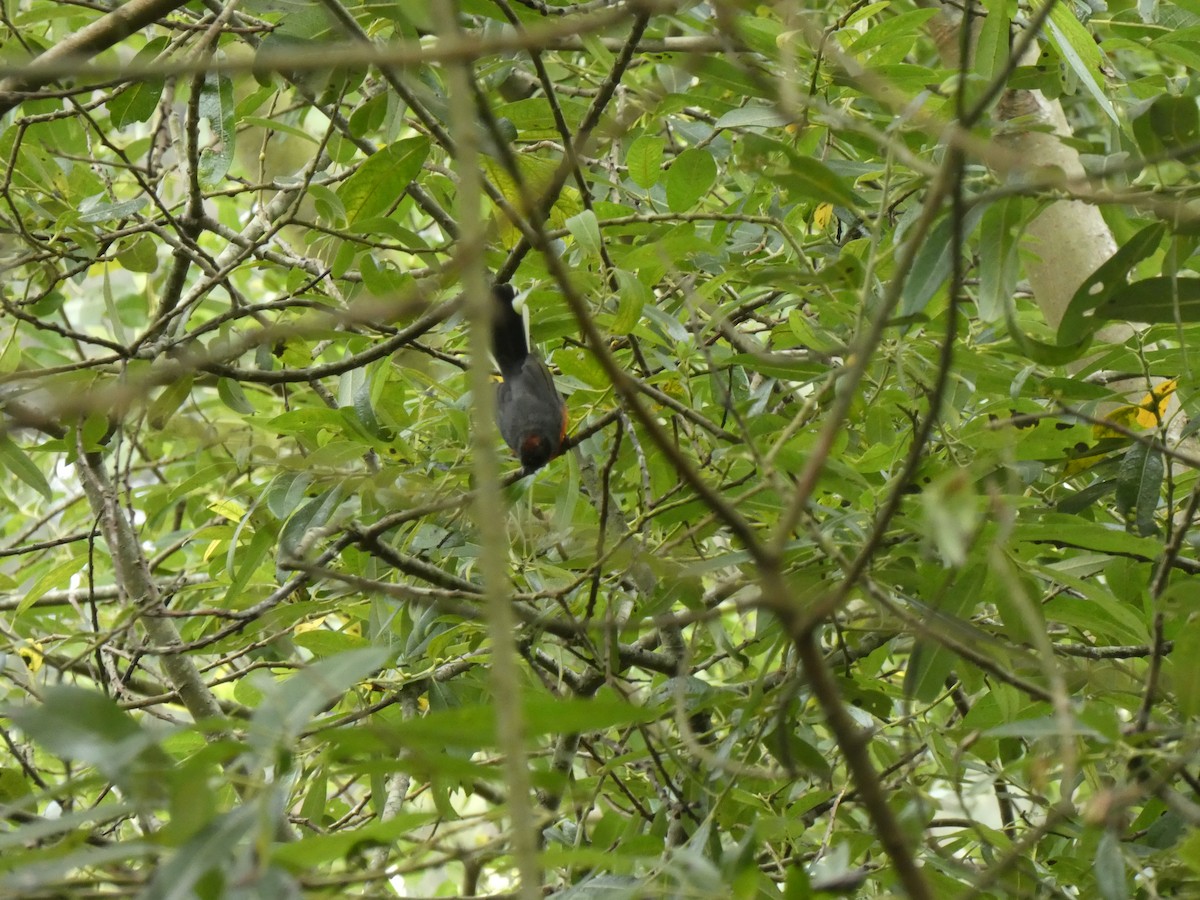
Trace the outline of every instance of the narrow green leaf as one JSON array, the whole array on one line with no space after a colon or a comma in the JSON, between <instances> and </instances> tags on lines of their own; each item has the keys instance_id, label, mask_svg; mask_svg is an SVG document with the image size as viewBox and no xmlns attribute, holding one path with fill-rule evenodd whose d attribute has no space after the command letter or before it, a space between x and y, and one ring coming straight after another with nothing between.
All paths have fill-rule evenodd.
<instances>
[{"instance_id":1,"label":"narrow green leaf","mask_svg":"<svg viewBox=\"0 0 1200 900\"><path fill-rule=\"evenodd\" d=\"M1014 538L1019 541L1027 541L1051 544L1059 543L1104 554L1120 554L1147 561L1155 559L1162 550L1158 542L1147 538L1134 536L1122 531L1063 515L1051 514L1043 517L1044 521L1035 523L1019 524L1014 528Z\"/></svg>"},{"instance_id":2,"label":"narrow green leaf","mask_svg":"<svg viewBox=\"0 0 1200 900\"><path fill-rule=\"evenodd\" d=\"M46 690L40 705L10 708L8 713L23 731L53 754L87 765L95 766L110 777L115 777L134 759L156 741L150 734L142 730L129 714L119 708L113 700L96 691L70 685L56 685Z\"/></svg>"},{"instance_id":3,"label":"narrow green leaf","mask_svg":"<svg viewBox=\"0 0 1200 900\"><path fill-rule=\"evenodd\" d=\"M289 518L281 531L277 556L280 561L285 561L289 558L298 556L304 550L303 539L311 529L324 527L340 502L343 494L341 488L333 488L308 502Z\"/></svg>"},{"instance_id":4,"label":"narrow green leaf","mask_svg":"<svg viewBox=\"0 0 1200 900\"><path fill-rule=\"evenodd\" d=\"M917 254L902 292L901 317L920 314L950 277L952 265L953 237L953 221L947 216L936 223L926 237ZM978 206L969 211L963 224L963 242L969 238L981 220L984 210Z\"/></svg>"},{"instance_id":5,"label":"narrow green leaf","mask_svg":"<svg viewBox=\"0 0 1200 900\"><path fill-rule=\"evenodd\" d=\"M901 46L911 46L916 40L923 26L939 12L935 8L926 8L907 11L877 20L847 48L847 52L856 56L863 54L870 50L897 42L901 42Z\"/></svg>"},{"instance_id":6,"label":"narrow green leaf","mask_svg":"<svg viewBox=\"0 0 1200 900\"><path fill-rule=\"evenodd\" d=\"M243 803L235 806L228 812L224 813L189 840L169 858L157 866L150 882L139 895L140 900L184 900L198 896L194 886L209 872L215 870L225 871L230 865L236 848L257 824L262 813L257 804Z\"/></svg>"},{"instance_id":7,"label":"narrow green leaf","mask_svg":"<svg viewBox=\"0 0 1200 900\"><path fill-rule=\"evenodd\" d=\"M130 200L114 203L107 203L89 207L85 210L80 211L79 222L87 224L92 224L111 221L129 217L144 208L149 202L146 197L142 196Z\"/></svg>"},{"instance_id":8,"label":"narrow green leaf","mask_svg":"<svg viewBox=\"0 0 1200 900\"><path fill-rule=\"evenodd\" d=\"M288 134L314 144L318 143L316 138L304 129L276 119L256 116L245 116L239 120L241 125L248 126L256 126L271 131Z\"/></svg>"},{"instance_id":9,"label":"narrow green leaf","mask_svg":"<svg viewBox=\"0 0 1200 900\"><path fill-rule=\"evenodd\" d=\"M373 379L370 370L359 369L343 376L343 384L348 383L352 384L352 403L358 425L364 429L372 439L386 440L387 436L381 426L372 403Z\"/></svg>"},{"instance_id":10,"label":"narrow green leaf","mask_svg":"<svg viewBox=\"0 0 1200 900\"><path fill-rule=\"evenodd\" d=\"M1114 123L1119 124L1117 112L1099 80L1100 75L1106 64L1102 54L1090 33L1078 20L1069 3L1056 2L1047 22L1047 36L1061 58L1073 72L1100 107Z\"/></svg>"},{"instance_id":11,"label":"narrow green leaf","mask_svg":"<svg viewBox=\"0 0 1200 900\"><path fill-rule=\"evenodd\" d=\"M160 101L165 82L164 78L149 76L132 81L126 88L105 102L113 125L118 130L133 124L148 121L154 113ZM168 39L164 36L151 39L134 57L131 63L133 67L146 66L168 47Z\"/></svg>"},{"instance_id":12,"label":"narrow green leaf","mask_svg":"<svg viewBox=\"0 0 1200 900\"><path fill-rule=\"evenodd\" d=\"M20 480L35 490L47 500L51 500L53 495L48 482L38 467L19 446L14 443L7 434L0 434L0 464Z\"/></svg>"},{"instance_id":13,"label":"narrow green leaf","mask_svg":"<svg viewBox=\"0 0 1200 900\"><path fill-rule=\"evenodd\" d=\"M822 201L856 210L863 208L866 204L844 179L823 163L811 157L789 152L789 166L786 172L771 176L773 180L789 190L795 199Z\"/></svg>"},{"instance_id":14,"label":"narrow green leaf","mask_svg":"<svg viewBox=\"0 0 1200 900\"><path fill-rule=\"evenodd\" d=\"M1126 877L1122 841L1117 835L1112 827L1105 829L1096 847L1093 865L1093 872L1100 897L1104 900L1127 900L1130 896Z\"/></svg>"},{"instance_id":15,"label":"narrow green leaf","mask_svg":"<svg viewBox=\"0 0 1200 900\"><path fill-rule=\"evenodd\" d=\"M414 830L428 824L438 818L435 812L412 812L396 815L384 821L376 821L359 828L345 828L333 833L308 836L291 843L276 845L271 852L272 860L286 865L308 868L343 859L368 847L393 844L400 838Z\"/></svg>"},{"instance_id":16,"label":"narrow green leaf","mask_svg":"<svg viewBox=\"0 0 1200 900\"><path fill-rule=\"evenodd\" d=\"M1115 320L1141 322L1151 324L1169 324L1179 322L1200 322L1200 279L1190 278L1154 277L1121 286L1107 296L1103 304L1094 310L1094 318L1098 320Z\"/></svg>"},{"instance_id":17,"label":"narrow green leaf","mask_svg":"<svg viewBox=\"0 0 1200 900\"><path fill-rule=\"evenodd\" d=\"M1133 236L1080 285L1065 311L1057 333L1057 341L1060 346L1076 344L1089 337L1099 326L1094 320L1093 311L1124 286L1131 270L1156 250L1166 232L1165 223L1154 223L1144 228Z\"/></svg>"},{"instance_id":18,"label":"narrow green leaf","mask_svg":"<svg viewBox=\"0 0 1200 900\"><path fill-rule=\"evenodd\" d=\"M904 680L905 695L921 702L930 702L944 690L944 683L958 659L954 653L935 641L922 639L915 645L907 664ZM951 620L967 619L978 601L986 570L982 565L974 565L964 571L956 582L955 589L944 593L940 599L939 614ZM935 629L942 627L935 620L930 625Z\"/></svg>"},{"instance_id":19,"label":"narrow green leaf","mask_svg":"<svg viewBox=\"0 0 1200 900\"><path fill-rule=\"evenodd\" d=\"M1132 520L1137 534L1144 536L1155 534L1158 529L1153 517L1160 499L1165 466L1161 454L1141 442L1135 442L1128 450L1121 464L1116 491L1117 505L1123 515Z\"/></svg>"},{"instance_id":20,"label":"narrow green leaf","mask_svg":"<svg viewBox=\"0 0 1200 900\"><path fill-rule=\"evenodd\" d=\"M236 138L235 105L232 80L223 76L210 76L205 78L200 90L199 110L201 118L207 119L212 132L212 142L201 150L198 176L202 186L213 187L223 181L233 161Z\"/></svg>"},{"instance_id":21,"label":"narrow green leaf","mask_svg":"<svg viewBox=\"0 0 1200 900\"><path fill-rule=\"evenodd\" d=\"M988 205L981 220L979 273L980 283L978 298L979 318L985 322L993 322L1003 318L1020 276L1019 241L1024 221L1025 204L1021 198L1011 197Z\"/></svg>"},{"instance_id":22,"label":"narrow green leaf","mask_svg":"<svg viewBox=\"0 0 1200 900\"><path fill-rule=\"evenodd\" d=\"M390 653L387 647L373 646L337 654L314 663L282 682L273 685L260 702L247 729L248 741L262 753L268 755L277 748L285 747L299 735L321 709L383 665Z\"/></svg>"},{"instance_id":23,"label":"narrow green leaf","mask_svg":"<svg viewBox=\"0 0 1200 900\"><path fill-rule=\"evenodd\" d=\"M178 409L190 396L194 378L193 374L189 373L182 376L164 388L149 406L147 416L149 424L156 429L162 429Z\"/></svg>"},{"instance_id":24,"label":"narrow green leaf","mask_svg":"<svg viewBox=\"0 0 1200 900\"><path fill-rule=\"evenodd\" d=\"M251 540L247 543L231 544L231 552L238 566L233 573L227 593L229 598L225 604L227 608L240 609L246 604L236 601L274 544L275 536L272 530L264 527L254 531Z\"/></svg>"},{"instance_id":25,"label":"narrow green leaf","mask_svg":"<svg viewBox=\"0 0 1200 900\"><path fill-rule=\"evenodd\" d=\"M985 0L987 13L980 31L973 62L976 73L988 84L1002 72L1007 64L1009 52L1009 39L1010 19L1007 0Z\"/></svg>"},{"instance_id":26,"label":"narrow green leaf","mask_svg":"<svg viewBox=\"0 0 1200 900\"><path fill-rule=\"evenodd\" d=\"M645 304L653 300L653 293L635 274L618 268L615 273L618 284L618 296L619 304L617 313L609 325L610 332L614 335L622 336L631 333L640 321Z\"/></svg>"},{"instance_id":27,"label":"narrow green leaf","mask_svg":"<svg viewBox=\"0 0 1200 900\"><path fill-rule=\"evenodd\" d=\"M749 105L731 110L720 116L714 126L718 129L735 128L776 128L787 124L791 121L790 117L783 115L774 105Z\"/></svg>"},{"instance_id":28,"label":"narrow green leaf","mask_svg":"<svg viewBox=\"0 0 1200 900\"><path fill-rule=\"evenodd\" d=\"M984 734L988 736L1007 737L1019 737L1031 740L1042 738L1058 738L1066 736L1084 736L1097 740L1103 740L1104 736L1093 728L1076 719L1064 723L1058 716L1048 716L1023 719L1006 723L986 730Z\"/></svg>"}]
</instances>

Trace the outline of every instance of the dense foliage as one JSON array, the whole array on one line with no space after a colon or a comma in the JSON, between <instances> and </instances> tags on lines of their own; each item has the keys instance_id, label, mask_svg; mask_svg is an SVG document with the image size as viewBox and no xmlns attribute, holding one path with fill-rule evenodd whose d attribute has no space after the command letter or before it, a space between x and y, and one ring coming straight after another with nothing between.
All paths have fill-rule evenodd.
<instances>
[{"instance_id":1,"label":"dense foliage","mask_svg":"<svg viewBox=\"0 0 1200 900\"><path fill-rule=\"evenodd\" d=\"M483 895L805 897L821 890L864 896L1165 896L1200 891L1199 628L1194 372L1200 299L1190 161L1200 147L1200 5L986 1L962 20L960 4L521 0L358 2L132 0L111 14L103 4L5 0L0 45L1 454L9 475L0 524L0 895L216 897ZM532 332L572 410L570 450L523 478L492 427L486 283L495 278L525 292ZM1065 110L1059 140L1020 104L1033 95ZM1076 155L1080 169L1036 156L1041 138Z\"/></svg>"}]
</instances>

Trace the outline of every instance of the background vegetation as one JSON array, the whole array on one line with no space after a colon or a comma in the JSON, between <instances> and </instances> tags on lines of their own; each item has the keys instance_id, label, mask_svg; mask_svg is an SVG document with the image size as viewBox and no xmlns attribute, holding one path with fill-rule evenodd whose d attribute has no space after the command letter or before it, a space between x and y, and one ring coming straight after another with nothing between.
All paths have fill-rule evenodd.
<instances>
[{"instance_id":1,"label":"background vegetation","mask_svg":"<svg viewBox=\"0 0 1200 900\"><path fill-rule=\"evenodd\" d=\"M1156 897L1200 892L1199 628L1194 357L1200 308L1193 168L1200 140L1200 6L1196 2L960 4L509 0L126 2L5 1L0 7L0 394L7 484L0 521L0 893L9 896L279 897L322 896L807 897L821 891L868 897ZM572 449L534 477L520 478L493 431L485 315L490 277L527 291L533 332L572 408Z\"/></svg>"}]
</instances>

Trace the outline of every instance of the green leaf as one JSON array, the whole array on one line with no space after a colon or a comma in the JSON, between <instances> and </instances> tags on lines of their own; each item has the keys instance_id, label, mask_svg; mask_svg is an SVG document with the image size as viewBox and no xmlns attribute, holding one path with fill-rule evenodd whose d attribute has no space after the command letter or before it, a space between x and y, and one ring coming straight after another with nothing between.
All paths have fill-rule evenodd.
<instances>
[{"instance_id":1,"label":"green leaf","mask_svg":"<svg viewBox=\"0 0 1200 900\"><path fill-rule=\"evenodd\" d=\"M1100 326L1095 320L1093 312L1126 285L1126 279L1133 268L1156 251L1166 231L1164 223L1154 223L1142 229L1127 241L1107 260L1098 267L1079 287L1069 303L1058 328L1057 339L1060 346L1075 344L1087 338Z\"/></svg>"},{"instance_id":2,"label":"green leaf","mask_svg":"<svg viewBox=\"0 0 1200 900\"><path fill-rule=\"evenodd\" d=\"M256 412L246 395L240 383L232 379L221 377L217 383L218 395L228 408L244 415L252 415Z\"/></svg>"},{"instance_id":3,"label":"green leaf","mask_svg":"<svg viewBox=\"0 0 1200 900\"><path fill-rule=\"evenodd\" d=\"M1112 827L1108 827L1104 830L1096 847L1093 869L1097 889L1102 900L1127 900L1130 896L1126 879L1122 842Z\"/></svg>"},{"instance_id":4,"label":"green leaf","mask_svg":"<svg viewBox=\"0 0 1200 900\"><path fill-rule=\"evenodd\" d=\"M373 256L366 254L359 257L359 271L368 290L377 297L385 297L399 294L412 283L411 277L377 261ZM363 221L380 221L376 219Z\"/></svg>"},{"instance_id":5,"label":"green leaf","mask_svg":"<svg viewBox=\"0 0 1200 900\"><path fill-rule=\"evenodd\" d=\"M245 606L237 600L274 545L275 535L272 530L265 528L253 530L251 540L247 543L231 544L230 549L236 559L237 566L232 575L227 592L226 606L235 609Z\"/></svg>"},{"instance_id":6,"label":"green leaf","mask_svg":"<svg viewBox=\"0 0 1200 900\"><path fill-rule=\"evenodd\" d=\"M151 76L134 80L123 90L107 100L105 104L109 112L113 126L119 130L133 124L148 121L157 109L165 83L164 78ZM168 40L164 35L150 39L134 57L130 64L134 67L146 66L168 48Z\"/></svg>"},{"instance_id":7,"label":"green leaf","mask_svg":"<svg viewBox=\"0 0 1200 900\"><path fill-rule=\"evenodd\" d=\"M930 702L945 690L945 682L959 658L954 652L931 639L919 637L907 663L904 679L904 694L924 703ZM964 571L955 581L955 589L943 592L939 599L938 612L949 620L967 620L980 599L980 590L986 574L985 566L975 565ZM946 626L935 619L927 623L935 632Z\"/></svg>"},{"instance_id":8,"label":"green leaf","mask_svg":"<svg viewBox=\"0 0 1200 900\"><path fill-rule=\"evenodd\" d=\"M986 16L980 30L973 59L975 71L985 83L989 83L1004 71L1008 61L1010 25L1009 5L1007 0L985 0Z\"/></svg>"},{"instance_id":9,"label":"green leaf","mask_svg":"<svg viewBox=\"0 0 1200 900\"><path fill-rule=\"evenodd\" d=\"M70 840L61 842L54 855L39 860L35 854L30 854L34 859L10 852L8 861L20 867L0 879L0 894L12 897L30 897L40 895L61 895L61 885L81 870L119 866L153 865L151 858L159 852L158 848L148 841L131 840L116 842L106 846L88 846L63 853L60 847L70 846ZM34 840L33 829L26 826L11 833L25 834L28 840ZM99 809L111 815L113 810L110 804Z\"/></svg>"},{"instance_id":10,"label":"green leaf","mask_svg":"<svg viewBox=\"0 0 1200 900\"><path fill-rule=\"evenodd\" d=\"M352 224L359 220L384 214L406 191L419 172L430 151L430 140L423 135L399 141L377 152L360 165L338 190L337 194L344 207L348 224Z\"/></svg>"},{"instance_id":11,"label":"green leaf","mask_svg":"<svg viewBox=\"0 0 1200 900\"><path fill-rule=\"evenodd\" d=\"M849 186L846 181L823 163L811 157L801 155L788 150L789 166L785 172L771 175L772 180L787 188L795 199L825 202L855 210L861 209L868 204Z\"/></svg>"},{"instance_id":12,"label":"green leaf","mask_svg":"<svg viewBox=\"0 0 1200 900\"><path fill-rule=\"evenodd\" d=\"M1140 322L1152 324L1172 324L1177 321L1187 323L1200 321L1200 278L1155 277L1141 280L1128 285L1120 286L1106 294L1104 301L1094 310L1093 317L1097 320L1114 320Z\"/></svg>"},{"instance_id":13,"label":"green leaf","mask_svg":"<svg viewBox=\"0 0 1200 900\"><path fill-rule=\"evenodd\" d=\"M128 713L118 708L114 702L100 693L71 685L57 685L46 690L40 706L12 707L7 712L23 731L52 753L85 765L94 766L111 778L117 777L141 754L156 743L154 737L140 728Z\"/></svg>"},{"instance_id":14,"label":"green leaf","mask_svg":"<svg viewBox=\"0 0 1200 900\"><path fill-rule=\"evenodd\" d=\"M981 219L979 271L980 282L978 298L979 318L984 322L994 322L1004 317L1020 276L1019 241L1025 219L1025 205L1022 198L1006 198L988 205Z\"/></svg>"},{"instance_id":15,"label":"green leaf","mask_svg":"<svg viewBox=\"0 0 1200 900\"><path fill-rule=\"evenodd\" d=\"M895 43L911 46L927 22L937 14L937 10L930 8L912 10L889 16L874 23L861 34L847 49L848 53L858 56L876 48Z\"/></svg>"},{"instance_id":16,"label":"green leaf","mask_svg":"<svg viewBox=\"0 0 1200 900\"><path fill-rule=\"evenodd\" d=\"M1192 145L1200 135L1200 111L1195 97L1164 94L1153 99L1148 105L1141 107L1142 113L1132 116L1132 129L1139 148L1145 156L1153 156Z\"/></svg>"},{"instance_id":17,"label":"green leaf","mask_svg":"<svg viewBox=\"0 0 1200 900\"><path fill-rule=\"evenodd\" d=\"M618 283L618 295L619 307L616 315L608 326L611 334L618 336L628 335L636 328L641 319L642 312L646 304L653 301L653 293L635 274L618 268L614 273Z\"/></svg>"},{"instance_id":18,"label":"green leaf","mask_svg":"<svg viewBox=\"0 0 1200 900\"><path fill-rule=\"evenodd\" d=\"M147 411L147 419L152 428L162 429L182 405L189 399L195 376L189 374L184 375L165 387L158 395L150 405Z\"/></svg>"},{"instance_id":19,"label":"green leaf","mask_svg":"<svg viewBox=\"0 0 1200 900\"><path fill-rule=\"evenodd\" d=\"M1135 442L1126 453L1120 469L1116 491L1116 501L1122 514L1131 519L1138 535L1147 536L1157 533L1158 529L1154 517L1161 495L1161 487L1165 472L1163 457L1159 452L1140 442Z\"/></svg>"},{"instance_id":20,"label":"green leaf","mask_svg":"<svg viewBox=\"0 0 1200 900\"><path fill-rule=\"evenodd\" d=\"M1192 627L1184 627L1175 639L1174 651L1166 662L1166 669L1172 687L1178 698L1181 715L1191 717L1200 714L1200 629Z\"/></svg>"},{"instance_id":21,"label":"green leaf","mask_svg":"<svg viewBox=\"0 0 1200 900\"><path fill-rule=\"evenodd\" d=\"M1020 737L1031 741L1041 738L1056 738L1076 736L1083 736L1102 741L1104 736L1093 728L1076 719L1064 722L1056 716L1042 716L1044 717L1022 719L988 729L985 734L989 736L1005 736Z\"/></svg>"},{"instance_id":22,"label":"green leaf","mask_svg":"<svg viewBox=\"0 0 1200 900\"><path fill-rule=\"evenodd\" d=\"M240 118L240 123L244 126L256 126L271 131L287 134L313 144L318 143L313 135L301 128L278 119L247 115Z\"/></svg>"},{"instance_id":23,"label":"green leaf","mask_svg":"<svg viewBox=\"0 0 1200 900\"><path fill-rule=\"evenodd\" d=\"M0 433L0 464L9 472L48 500L53 500L53 494L49 484L39 468L18 445L14 443L8 435Z\"/></svg>"},{"instance_id":24,"label":"green leaf","mask_svg":"<svg viewBox=\"0 0 1200 900\"><path fill-rule=\"evenodd\" d=\"M127 201L94 205L81 210L79 218L80 223L91 224L111 221L130 217L148 205L148 200L144 197L138 197Z\"/></svg>"},{"instance_id":25,"label":"green leaf","mask_svg":"<svg viewBox=\"0 0 1200 900\"><path fill-rule=\"evenodd\" d=\"M223 872L229 870L234 852L256 825L261 814L257 804L242 803L220 816L189 840L170 857L155 868L153 878L140 895L141 900L182 900L197 896L195 887L205 875L212 871Z\"/></svg>"},{"instance_id":26,"label":"green leaf","mask_svg":"<svg viewBox=\"0 0 1200 900\"><path fill-rule=\"evenodd\" d=\"M391 654L387 647L376 646L352 650L319 660L274 686L264 694L247 729L248 740L260 753L264 762L275 748L288 746L322 709L354 685L380 668Z\"/></svg>"},{"instance_id":27,"label":"green leaf","mask_svg":"<svg viewBox=\"0 0 1200 900\"><path fill-rule=\"evenodd\" d=\"M585 258L594 259L599 259L602 246L602 240L596 215L592 210L586 209L567 219L566 226L574 237L578 246Z\"/></svg>"},{"instance_id":28,"label":"green leaf","mask_svg":"<svg viewBox=\"0 0 1200 900\"><path fill-rule=\"evenodd\" d=\"M661 167L666 143L665 138L649 135L642 135L632 142L626 154L626 165L631 179L640 187L648 189L658 183L662 173Z\"/></svg>"},{"instance_id":29,"label":"green leaf","mask_svg":"<svg viewBox=\"0 0 1200 900\"><path fill-rule=\"evenodd\" d=\"M326 525L340 503L343 495L341 488L332 488L305 504L289 518L281 531L277 556L280 563L285 563L290 559L300 556L305 549L305 539L310 530L319 529Z\"/></svg>"},{"instance_id":30,"label":"green leaf","mask_svg":"<svg viewBox=\"0 0 1200 900\"><path fill-rule=\"evenodd\" d=\"M157 271L158 266L157 243L149 237L143 236L120 243L117 258L121 265L126 271L147 274Z\"/></svg>"},{"instance_id":31,"label":"green leaf","mask_svg":"<svg viewBox=\"0 0 1200 900\"><path fill-rule=\"evenodd\" d=\"M946 217L938 220L927 235L913 262L908 278L903 288L900 316L910 316L923 312L927 305L950 277L952 265L953 239L953 221ZM967 214L961 231L964 244L978 226L984 210L976 205Z\"/></svg>"},{"instance_id":32,"label":"green leaf","mask_svg":"<svg viewBox=\"0 0 1200 900\"><path fill-rule=\"evenodd\" d=\"M1062 544L1104 554L1121 554L1144 560L1152 560L1157 558L1161 548L1157 541L1131 535L1120 530L1080 520L1064 515L1045 515L1041 521L1034 523L1020 523L1014 529L1014 536L1017 540L1055 544Z\"/></svg>"},{"instance_id":33,"label":"green leaf","mask_svg":"<svg viewBox=\"0 0 1200 900\"><path fill-rule=\"evenodd\" d=\"M1107 114L1114 124L1120 124L1117 112L1099 80L1100 73L1106 68L1107 64L1093 37L1075 16L1070 4L1056 2L1047 21L1047 34L1050 42L1058 54L1088 91L1099 107ZM1052 2L1052 0L1039 0L1039 2Z\"/></svg>"},{"instance_id":34,"label":"green leaf","mask_svg":"<svg viewBox=\"0 0 1200 900\"><path fill-rule=\"evenodd\" d=\"M667 171L665 188L668 206L674 212L685 212L691 210L703 195L711 189L717 177L717 164L708 150L688 149L679 154Z\"/></svg>"},{"instance_id":35,"label":"green leaf","mask_svg":"<svg viewBox=\"0 0 1200 900\"><path fill-rule=\"evenodd\" d=\"M233 83L227 76L207 76L200 87L199 111L200 117L208 120L213 140L201 150L198 175L201 184L206 187L212 187L222 182L227 174L234 158L236 137L235 103L233 93Z\"/></svg>"},{"instance_id":36,"label":"green leaf","mask_svg":"<svg viewBox=\"0 0 1200 900\"><path fill-rule=\"evenodd\" d=\"M358 828L348 828L328 834L307 836L293 842L277 845L272 849L271 857L275 862L294 867L307 869L330 862L346 860L374 848L391 845L404 836L436 820L436 814L431 812L413 812L393 816L386 821L374 822Z\"/></svg>"},{"instance_id":37,"label":"green leaf","mask_svg":"<svg viewBox=\"0 0 1200 900\"><path fill-rule=\"evenodd\" d=\"M787 124L793 119L781 113L775 106L757 105L753 104L732 110L720 116L714 126L718 129L757 128L776 128Z\"/></svg>"},{"instance_id":38,"label":"green leaf","mask_svg":"<svg viewBox=\"0 0 1200 900\"><path fill-rule=\"evenodd\" d=\"M655 712L623 701L601 698L590 700L560 700L539 696L527 699L525 710L525 729L528 736L599 732L611 728L652 720L659 715ZM422 719L408 723L398 738L403 744L454 746L487 746L495 743L495 717L493 708L472 706L431 713Z\"/></svg>"}]
</instances>

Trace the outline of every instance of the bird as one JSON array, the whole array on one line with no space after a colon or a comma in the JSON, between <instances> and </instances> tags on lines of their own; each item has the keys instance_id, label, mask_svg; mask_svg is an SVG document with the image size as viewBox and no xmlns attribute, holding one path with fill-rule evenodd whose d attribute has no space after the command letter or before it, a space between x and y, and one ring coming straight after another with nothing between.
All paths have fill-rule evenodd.
<instances>
[{"instance_id":1,"label":"bird","mask_svg":"<svg viewBox=\"0 0 1200 900\"><path fill-rule=\"evenodd\" d=\"M555 386L552 374L540 356L529 348L524 318L514 305L516 291L510 284L496 284L492 289L494 304L492 331L493 355L503 377L496 394L496 419L502 437L521 461L525 474L531 474L544 466L562 451L568 424L567 405Z\"/></svg>"}]
</instances>

